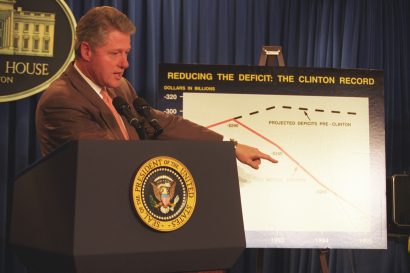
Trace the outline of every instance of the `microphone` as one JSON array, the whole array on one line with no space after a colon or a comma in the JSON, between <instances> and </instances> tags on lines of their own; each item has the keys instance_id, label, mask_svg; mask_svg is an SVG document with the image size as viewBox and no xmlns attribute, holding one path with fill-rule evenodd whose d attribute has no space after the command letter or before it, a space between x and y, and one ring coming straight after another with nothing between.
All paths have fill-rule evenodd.
<instances>
[{"instance_id":1,"label":"microphone","mask_svg":"<svg viewBox=\"0 0 410 273\"><path fill-rule=\"evenodd\" d=\"M152 126L155 131L153 137L154 138L158 137L163 131L157 119L154 118L151 113L149 104L143 99L143 98L139 97L133 101L133 105L137 112L142 116L147 119L149 124Z\"/></svg>"},{"instance_id":2,"label":"microphone","mask_svg":"<svg viewBox=\"0 0 410 273\"><path fill-rule=\"evenodd\" d=\"M115 108L119 114L124 116L130 124L134 127L138 134L141 140L145 139L145 132L143 127L142 124L132 112L130 106L123 97L119 96L116 96L112 101L112 103Z\"/></svg>"}]
</instances>

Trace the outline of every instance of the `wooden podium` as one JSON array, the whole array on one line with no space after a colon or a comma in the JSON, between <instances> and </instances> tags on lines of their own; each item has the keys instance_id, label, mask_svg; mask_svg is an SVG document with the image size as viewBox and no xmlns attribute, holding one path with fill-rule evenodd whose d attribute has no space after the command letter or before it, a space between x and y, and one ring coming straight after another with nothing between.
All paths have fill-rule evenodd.
<instances>
[{"instance_id":1,"label":"wooden podium","mask_svg":"<svg viewBox=\"0 0 410 273\"><path fill-rule=\"evenodd\" d=\"M235 155L233 145L227 142L207 141L75 141L67 144L45 158L34 164L16 179L15 183L12 206L10 243L29 270L39 273L128 273L173 272L224 269L231 268L245 247L245 240ZM192 215L182 227L170 232L161 232L148 227L139 217L133 207L130 192L133 178L138 168L146 161L157 156L167 156L178 159L189 169L195 181L196 189L196 205Z\"/></svg>"}]
</instances>

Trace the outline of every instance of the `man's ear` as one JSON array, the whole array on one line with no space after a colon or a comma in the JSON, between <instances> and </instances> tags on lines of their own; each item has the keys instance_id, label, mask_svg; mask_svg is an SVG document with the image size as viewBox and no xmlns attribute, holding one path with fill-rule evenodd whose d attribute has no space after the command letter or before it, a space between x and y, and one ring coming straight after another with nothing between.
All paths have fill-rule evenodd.
<instances>
[{"instance_id":1,"label":"man's ear","mask_svg":"<svg viewBox=\"0 0 410 273\"><path fill-rule=\"evenodd\" d=\"M92 51L90 46L88 42L82 42L80 46L80 50L82 59L89 61L91 57L92 53Z\"/></svg>"}]
</instances>

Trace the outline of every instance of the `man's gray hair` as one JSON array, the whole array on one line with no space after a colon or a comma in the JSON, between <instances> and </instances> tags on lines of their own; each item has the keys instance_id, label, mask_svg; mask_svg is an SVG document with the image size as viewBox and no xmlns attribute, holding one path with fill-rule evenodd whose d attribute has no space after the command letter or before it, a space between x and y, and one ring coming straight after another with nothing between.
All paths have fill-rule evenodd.
<instances>
[{"instance_id":1,"label":"man's gray hair","mask_svg":"<svg viewBox=\"0 0 410 273\"><path fill-rule=\"evenodd\" d=\"M99 6L91 9L80 19L76 28L75 54L77 58L80 56L80 47L82 42L87 42L92 49L103 45L106 41L106 37L110 31L116 30L130 35L136 32L136 28L132 21L123 13L115 8L108 6Z\"/></svg>"}]
</instances>

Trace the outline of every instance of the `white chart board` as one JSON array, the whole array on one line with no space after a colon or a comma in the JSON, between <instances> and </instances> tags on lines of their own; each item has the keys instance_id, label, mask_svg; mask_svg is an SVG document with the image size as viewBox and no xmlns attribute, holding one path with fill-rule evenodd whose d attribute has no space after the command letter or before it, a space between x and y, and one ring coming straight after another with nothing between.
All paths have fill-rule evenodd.
<instances>
[{"instance_id":1,"label":"white chart board","mask_svg":"<svg viewBox=\"0 0 410 273\"><path fill-rule=\"evenodd\" d=\"M185 118L209 128L221 134L227 139L232 138L241 143L256 147L279 161L276 165L265 160L257 171L238 161L238 170L247 247L316 248L383 248L387 246L385 201L384 140L380 140L383 135L384 128L378 128L381 113L376 113L373 98L364 96L350 96L334 94L325 97L321 91L319 96L310 90L303 96L303 91L293 95L292 86L285 86L289 94L276 94L269 89L252 92L248 88L241 90L236 86L235 92L224 93L218 90L218 82L215 82L215 92L184 92L182 96L182 111ZM300 84L294 87L300 88Z\"/></svg>"},{"instance_id":2,"label":"white chart board","mask_svg":"<svg viewBox=\"0 0 410 273\"><path fill-rule=\"evenodd\" d=\"M377 194L368 176L370 164L368 98L299 96L228 94L203 94L185 93L183 100L184 117L199 124L206 126L228 138L234 138L240 142L254 146L278 159L278 164L264 162L259 170L254 170L238 161L238 166L244 221L248 247L284 246L301 247L322 243L328 245L339 237L338 232L369 233L372 228L372 219L380 216L380 204L372 201L372 193ZM312 232L317 234L312 237L313 242L299 240L294 235L299 232ZM311 114L299 109L318 109ZM321 237L322 231L329 234ZM205 113L204 109L213 110ZM380 233L375 239L380 238Z\"/></svg>"}]
</instances>

